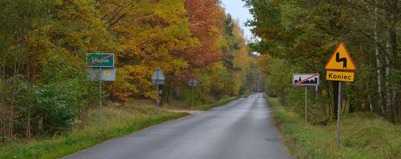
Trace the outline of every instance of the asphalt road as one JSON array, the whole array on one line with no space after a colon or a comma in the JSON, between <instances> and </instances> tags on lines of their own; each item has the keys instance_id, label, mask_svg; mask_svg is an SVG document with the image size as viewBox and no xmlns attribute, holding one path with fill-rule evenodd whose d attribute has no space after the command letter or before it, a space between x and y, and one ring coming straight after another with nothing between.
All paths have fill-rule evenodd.
<instances>
[{"instance_id":1,"label":"asphalt road","mask_svg":"<svg viewBox=\"0 0 401 159\"><path fill-rule=\"evenodd\" d=\"M129 135L107 141L93 147L65 157L65 159L286 159L290 158L288 153L285 147L280 140L278 133L271 119L263 93L258 93L229 103L223 106L215 108L205 112L180 119L163 123Z\"/></svg>"}]
</instances>

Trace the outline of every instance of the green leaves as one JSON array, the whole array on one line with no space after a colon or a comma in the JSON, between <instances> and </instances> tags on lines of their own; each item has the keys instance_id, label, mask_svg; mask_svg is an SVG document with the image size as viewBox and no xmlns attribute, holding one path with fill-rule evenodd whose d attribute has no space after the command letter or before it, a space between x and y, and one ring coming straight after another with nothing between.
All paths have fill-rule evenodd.
<instances>
[{"instance_id":1,"label":"green leaves","mask_svg":"<svg viewBox=\"0 0 401 159\"><path fill-rule=\"evenodd\" d=\"M248 25L256 27L251 31L261 38L258 42L249 45L252 50L275 58L279 58L293 65L301 72L317 72L325 76L324 66L338 42L344 42L358 67L355 73L358 77L355 82L348 84L345 89L350 96L345 98L350 106L365 110L375 111L394 122L400 120L397 110L401 107L399 100L401 93L392 91L400 85L400 80L395 80L393 76L399 76L400 64L399 50L400 44L397 39L401 37L396 31L400 26L400 18L394 18L400 16L399 1L308 1L244 0L250 8L251 13L254 14L255 19L249 22ZM330 84L322 78L320 89L327 101L324 103L330 103L332 88ZM323 108L325 114L332 113ZM265 70L272 69L265 66ZM284 98L290 94L283 94Z\"/></svg>"}]
</instances>

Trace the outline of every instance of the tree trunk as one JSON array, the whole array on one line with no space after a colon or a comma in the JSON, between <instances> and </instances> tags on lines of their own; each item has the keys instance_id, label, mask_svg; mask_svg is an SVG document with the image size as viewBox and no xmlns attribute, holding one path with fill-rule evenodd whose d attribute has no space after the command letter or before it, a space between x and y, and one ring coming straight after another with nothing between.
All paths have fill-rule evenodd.
<instances>
[{"instance_id":1,"label":"tree trunk","mask_svg":"<svg viewBox=\"0 0 401 159\"><path fill-rule=\"evenodd\" d=\"M30 140L31 138L31 111L32 103L33 81L31 77L31 67L30 62L28 57L27 60L27 78L28 84L27 105L27 109L28 113L27 113L26 130L25 135L26 139Z\"/></svg>"},{"instance_id":2,"label":"tree trunk","mask_svg":"<svg viewBox=\"0 0 401 159\"><path fill-rule=\"evenodd\" d=\"M356 111L356 106L355 101L352 100L354 99L349 99L348 97L346 98L350 101L349 104L349 113L352 113ZM352 90L356 90L354 85L351 85Z\"/></svg>"},{"instance_id":3,"label":"tree trunk","mask_svg":"<svg viewBox=\"0 0 401 159\"><path fill-rule=\"evenodd\" d=\"M395 102L396 100L397 91L392 87L391 86L399 84L391 78L391 72L393 72L400 67L399 64L398 52L397 45L397 36L396 29L395 27L397 22L394 22L399 19L395 19L391 18L392 24L390 27L389 32L389 38L387 50L389 51L389 55L392 55L392 59L387 59L388 64L391 70L387 71L389 86L387 94L389 111L391 117L391 121L396 124L396 109L397 103ZM391 17L393 16L388 16Z\"/></svg>"},{"instance_id":4,"label":"tree trunk","mask_svg":"<svg viewBox=\"0 0 401 159\"><path fill-rule=\"evenodd\" d=\"M386 112L385 111L385 106L383 103L383 99L382 82L382 73L381 71L382 67L382 63L380 59L379 47L378 28L378 8L379 7L375 6L374 13L374 21L373 19L374 25L374 39L376 44L375 47L376 66L377 80L378 101L378 105L380 109L381 116L385 116ZM375 0L376 5L377 4L377 0Z\"/></svg>"},{"instance_id":5,"label":"tree trunk","mask_svg":"<svg viewBox=\"0 0 401 159\"><path fill-rule=\"evenodd\" d=\"M2 142L5 142L6 130L7 126L6 125L6 114L7 110L5 100L5 91L4 93L5 86L4 81L5 83L5 72L6 74L5 67L6 59L4 54L3 53L3 57L1 65L2 71L1 69L2 76L1 74L0 89L0 127L1 125L0 131L1 129L0 135L2 139Z\"/></svg>"}]
</instances>

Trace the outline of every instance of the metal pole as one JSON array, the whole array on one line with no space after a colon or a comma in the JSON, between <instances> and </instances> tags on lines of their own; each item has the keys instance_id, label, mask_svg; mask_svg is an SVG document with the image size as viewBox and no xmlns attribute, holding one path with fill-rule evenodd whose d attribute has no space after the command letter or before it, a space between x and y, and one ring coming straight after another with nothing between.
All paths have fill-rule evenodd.
<instances>
[{"instance_id":1,"label":"metal pole","mask_svg":"<svg viewBox=\"0 0 401 159\"><path fill-rule=\"evenodd\" d=\"M308 110L308 105L307 90L307 86L305 86L305 124L307 127L308 123L307 121L309 120L307 120Z\"/></svg>"},{"instance_id":2,"label":"metal pole","mask_svg":"<svg viewBox=\"0 0 401 159\"><path fill-rule=\"evenodd\" d=\"M193 83L191 83L192 87L191 85L191 107L193 107L193 95L194 93L193 86L194 88Z\"/></svg>"},{"instance_id":3,"label":"metal pole","mask_svg":"<svg viewBox=\"0 0 401 159\"><path fill-rule=\"evenodd\" d=\"M315 90L315 98L316 102L314 103L318 103L318 85L316 85Z\"/></svg>"},{"instance_id":4,"label":"metal pole","mask_svg":"<svg viewBox=\"0 0 401 159\"><path fill-rule=\"evenodd\" d=\"M337 151L339 150L340 146L340 120L341 104L341 82L339 82L338 91L338 102L337 117Z\"/></svg>"},{"instance_id":5,"label":"metal pole","mask_svg":"<svg viewBox=\"0 0 401 159\"><path fill-rule=\"evenodd\" d=\"M159 94L159 85L157 82L157 101L156 99L157 107L157 115L159 115L159 99L160 101L159 97L160 99ZM157 80L158 80L158 79L157 78Z\"/></svg>"},{"instance_id":6,"label":"metal pole","mask_svg":"<svg viewBox=\"0 0 401 159\"><path fill-rule=\"evenodd\" d=\"M101 75L102 71L100 67L99 72L99 126L102 127L102 91L101 82L102 84L101 80L102 82Z\"/></svg>"}]
</instances>

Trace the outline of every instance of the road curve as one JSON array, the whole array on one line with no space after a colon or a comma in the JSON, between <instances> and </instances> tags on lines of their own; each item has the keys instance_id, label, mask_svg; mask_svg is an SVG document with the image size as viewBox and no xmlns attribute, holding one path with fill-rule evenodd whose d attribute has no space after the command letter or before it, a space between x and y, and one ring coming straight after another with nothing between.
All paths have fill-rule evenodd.
<instances>
[{"instance_id":1,"label":"road curve","mask_svg":"<svg viewBox=\"0 0 401 159\"><path fill-rule=\"evenodd\" d=\"M286 149L282 143L270 116L263 93L257 93L245 98L239 99L222 106L194 115L184 118L168 122L122 137L106 141L93 147L65 157L63 159L286 159L290 158Z\"/></svg>"}]
</instances>

